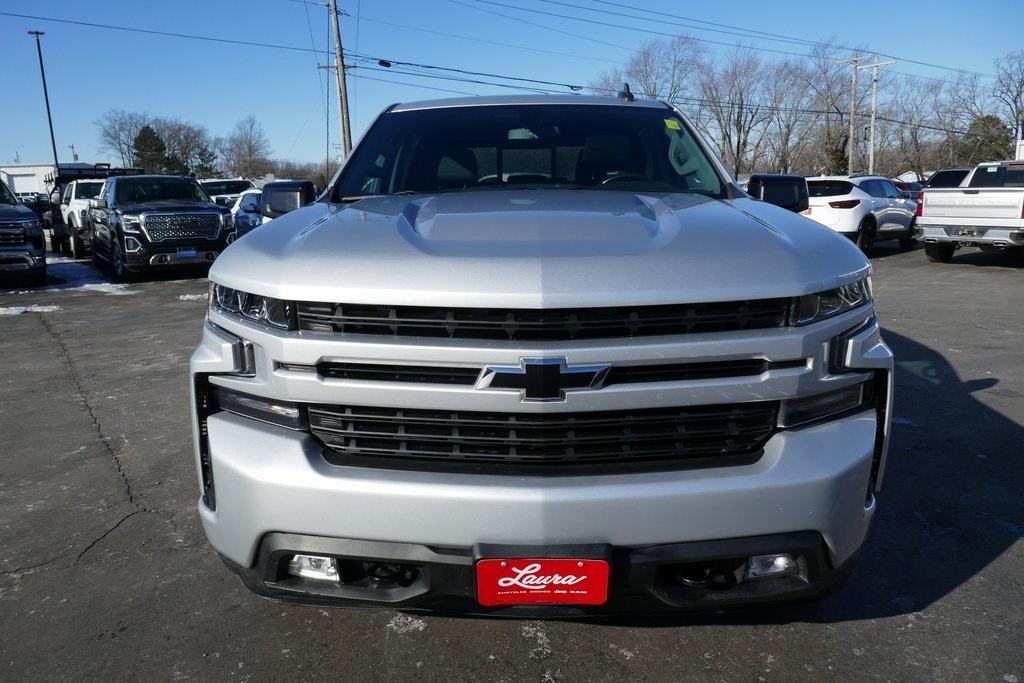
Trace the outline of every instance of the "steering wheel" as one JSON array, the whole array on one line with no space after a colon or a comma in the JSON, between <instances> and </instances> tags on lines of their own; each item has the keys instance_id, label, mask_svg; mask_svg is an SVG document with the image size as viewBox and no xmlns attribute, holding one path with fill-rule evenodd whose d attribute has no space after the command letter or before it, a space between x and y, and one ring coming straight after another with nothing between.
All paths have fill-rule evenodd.
<instances>
[{"instance_id":1,"label":"steering wheel","mask_svg":"<svg viewBox=\"0 0 1024 683\"><path fill-rule=\"evenodd\" d=\"M639 180L644 181L648 180L646 177L640 174L632 173L623 173L607 178L600 183L601 186L625 180Z\"/></svg>"}]
</instances>

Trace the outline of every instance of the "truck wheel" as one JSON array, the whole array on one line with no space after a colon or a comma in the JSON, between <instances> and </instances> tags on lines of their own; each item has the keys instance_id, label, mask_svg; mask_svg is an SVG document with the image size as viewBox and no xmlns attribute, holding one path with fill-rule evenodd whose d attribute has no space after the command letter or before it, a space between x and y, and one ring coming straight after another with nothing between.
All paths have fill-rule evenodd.
<instances>
[{"instance_id":1,"label":"truck wheel","mask_svg":"<svg viewBox=\"0 0 1024 683\"><path fill-rule=\"evenodd\" d=\"M914 239L914 235L916 231L916 225L914 221L912 221L907 232L899 238L899 245L902 250L909 250L913 249L915 241Z\"/></svg>"},{"instance_id":2,"label":"truck wheel","mask_svg":"<svg viewBox=\"0 0 1024 683\"><path fill-rule=\"evenodd\" d=\"M875 240L875 234L876 230L874 222L870 218L866 218L861 223L858 229L856 240L856 244L866 256L870 257Z\"/></svg>"},{"instance_id":3,"label":"truck wheel","mask_svg":"<svg viewBox=\"0 0 1024 683\"><path fill-rule=\"evenodd\" d=\"M83 259L85 256L85 249L76 227L71 226L71 234L69 238L70 242L70 248L71 254L74 259Z\"/></svg>"},{"instance_id":4,"label":"truck wheel","mask_svg":"<svg viewBox=\"0 0 1024 683\"><path fill-rule=\"evenodd\" d=\"M954 244L944 243L940 243L932 244L930 243L925 245L926 254L929 260L933 262L938 262L947 263L951 260L956 248Z\"/></svg>"},{"instance_id":5,"label":"truck wheel","mask_svg":"<svg viewBox=\"0 0 1024 683\"><path fill-rule=\"evenodd\" d=\"M123 283L131 280L132 274L126 265L123 253L119 245L115 242L111 250L111 265L113 278L114 282Z\"/></svg>"},{"instance_id":6,"label":"truck wheel","mask_svg":"<svg viewBox=\"0 0 1024 683\"><path fill-rule=\"evenodd\" d=\"M51 233L50 239L51 251L58 254L63 254L63 238Z\"/></svg>"},{"instance_id":7,"label":"truck wheel","mask_svg":"<svg viewBox=\"0 0 1024 683\"><path fill-rule=\"evenodd\" d=\"M29 284L32 286L44 286L47 282L47 271L46 267L35 270L29 277Z\"/></svg>"}]
</instances>

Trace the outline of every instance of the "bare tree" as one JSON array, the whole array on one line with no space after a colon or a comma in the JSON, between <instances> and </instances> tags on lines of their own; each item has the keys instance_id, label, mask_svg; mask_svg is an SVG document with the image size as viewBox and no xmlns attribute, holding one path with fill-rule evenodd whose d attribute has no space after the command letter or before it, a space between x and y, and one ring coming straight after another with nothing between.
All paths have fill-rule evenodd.
<instances>
[{"instance_id":1,"label":"bare tree","mask_svg":"<svg viewBox=\"0 0 1024 683\"><path fill-rule=\"evenodd\" d=\"M133 146L135 138L143 127L149 123L149 117L144 114L117 109L110 109L94 122L98 129L99 137L99 148L119 158L123 166L130 166L135 163Z\"/></svg>"},{"instance_id":2,"label":"bare tree","mask_svg":"<svg viewBox=\"0 0 1024 683\"><path fill-rule=\"evenodd\" d=\"M232 174L247 177L259 177L272 170L273 165L269 158L270 146L261 126L254 116L250 115L237 123L231 133L224 141L221 151L226 169Z\"/></svg>"},{"instance_id":3,"label":"bare tree","mask_svg":"<svg viewBox=\"0 0 1024 683\"><path fill-rule=\"evenodd\" d=\"M1014 132L1014 140L1024 139L1024 49L997 59L994 64L997 77L994 88L994 95L1004 107L1006 121Z\"/></svg>"},{"instance_id":4,"label":"bare tree","mask_svg":"<svg viewBox=\"0 0 1024 683\"><path fill-rule=\"evenodd\" d=\"M635 94L645 98L676 102L693 93L693 77L701 62L703 50L699 43L689 36L677 36L670 39L652 41L644 45L631 56L624 67L610 70L599 76L589 87L603 94L614 94L622 88L623 83L629 83Z\"/></svg>"},{"instance_id":5,"label":"bare tree","mask_svg":"<svg viewBox=\"0 0 1024 683\"><path fill-rule=\"evenodd\" d=\"M769 168L782 173L793 172L796 161L811 142L810 131L817 122L818 116L810 110L814 101L814 93L809 84L811 77L808 68L794 59L768 66L765 71L768 100L773 109L768 124L767 150Z\"/></svg>"},{"instance_id":6,"label":"bare tree","mask_svg":"<svg viewBox=\"0 0 1024 683\"><path fill-rule=\"evenodd\" d=\"M703 65L697 79L702 99L701 104L711 120L711 131L725 162L735 176L745 172L759 161L763 151L768 122L774 111L768 102L764 66L751 51L741 50L731 54L719 65L709 61Z\"/></svg>"}]
</instances>

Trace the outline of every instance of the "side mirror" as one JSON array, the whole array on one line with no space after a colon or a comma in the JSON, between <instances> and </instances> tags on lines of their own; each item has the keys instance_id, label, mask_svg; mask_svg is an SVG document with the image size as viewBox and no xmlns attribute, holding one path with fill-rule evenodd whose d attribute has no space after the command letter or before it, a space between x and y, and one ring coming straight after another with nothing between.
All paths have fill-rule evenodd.
<instances>
[{"instance_id":1,"label":"side mirror","mask_svg":"<svg viewBox=\"0 0 1024 683\"><path fill-rule=\"evenodd\" d=\"M310 181L278 181L265 184L262 190L259 212L265 217L271 219L275 218L313 202L316 196L314 184Z\"/></svg>"},{"instance_id":2,"label":"side mirror","mask_svg":"<svg viewBox=\"0 0 1024 683\"><path fill-rule=\"evenodd\" d=\"M770 174L755 174L750 177L746 191L755 198L781 207L794 212L803 212L809 207L809 194L805 177L794 175Z\"/></svg>"},{"instance_id":3,"label":"side mirror","mask_svg":"<svg viewBox=\"0 0 1024 683\"><path fill-rule=\"evenodd\" d=\"M89 207L93 209L104 209L108 208L107 201L103 198L89 200Z\"/></svg>"}]
</instances>

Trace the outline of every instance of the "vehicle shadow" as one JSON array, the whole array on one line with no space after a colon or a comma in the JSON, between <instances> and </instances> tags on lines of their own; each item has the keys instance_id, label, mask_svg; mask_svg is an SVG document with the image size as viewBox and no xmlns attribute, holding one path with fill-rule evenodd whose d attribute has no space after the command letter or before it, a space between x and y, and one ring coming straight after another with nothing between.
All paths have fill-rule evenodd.
<instances>
[{"instance_id":1,"label":"vehicle shadow","mask_svg":"<svg viewBox=\"0 0 1024 683\"><path fill-rule=\"evenodd\" d=\"M909 338L887 330L883 334L897 357L894 431L878 513L858 565L843 590L816 603L799 606L665 618L601 619L604 624L663 627L699 624L764 624L797 622L832 623L917 613L961 587L1003 554L1024 535L1024 448L1024 426L978 401L973 394L996 386L998 378L963 380L941 354ZM1006 595L1007 600L1018 600L1018 595Z\"/></svg>"}]
</instances>

